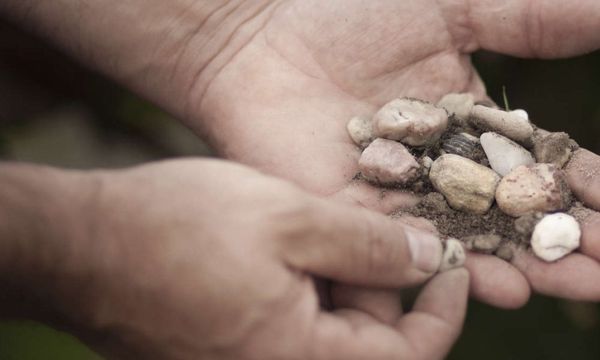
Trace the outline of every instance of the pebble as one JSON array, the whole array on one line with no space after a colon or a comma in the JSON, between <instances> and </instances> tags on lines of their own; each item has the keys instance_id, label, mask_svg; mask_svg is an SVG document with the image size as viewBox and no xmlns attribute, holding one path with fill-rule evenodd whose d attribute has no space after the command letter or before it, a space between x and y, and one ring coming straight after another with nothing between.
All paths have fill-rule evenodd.
<instances>
[{"instance_id":1,"label":"pebble","mask_svg":"<svg viewBox=\"0 0 600 360\"><path fill-rule=\"evenodd\" d=\"M467 237L463 240L467 244L467 248L479 253L490 254L494 253L498 248L502 240L500 236L492 234L486 235L476 235Z\"/></svg>"},{"instance_id":2,"label":"pebble","mask_svg":"<svg viewBox=\"0 0 600 360\"><path fill-rule=\"evenodd\" d=\"M534 140L534 145L533 152L538 163L551 163L556 165L561 168L570 160L572 153L572 146L570 136L563 132L556 132L552 133L546 132L535 133Z\"/></svg>"},{"instance_id":3,"label":"pebble","mask_svg":"<svg viewBox=\"0 0 600 360\"><path fill-rule=\"evenodd\" d=\"M580 225L572 216L562 213L556 213L544 217L536 226L532 236L531 245L536 256L548 262L555 261L569 254L579 247L580 243L581 233Z\"/></svg>"},{"instance_id":4,"label":"pebble","mask_svg":"<svg viewBox=\"0 0 600 360\"><path fill-rule=\"evenodd\" d=\"M524 215L518 218L514 222L514 228L517 233L524 239L526 239L526 242L529 242L534 229L538 222L543 218L544 214L540 212L532 212Z\"/></svg>"},{"instance_id":5,"label":"pebble","mask_svg":"<svg viewBox=\"0 0 600 360\"><path fill-rule=\"evenodd\" d=\"M530 165L536 163L530 152L515 142L501 135L491 132L486 132L480 136L481 145L489 161L489 163L493 170L502 176L505 176L515 168L522 165Z\"/></svg>"},{"instance_id":6,"label":"pebble","mask_svg":"<svg viewBox=\"0 0 600 360\"><path fill-rule=\"evenodd\" d=\"M355 116L348 122L347 127L348 132L354 143L363 148L369 145L374 139L373 135L372 122L370 118L363 116Z\"/></svg>"},{"instance_id":7,"label":"pebble","mask_svg":"<svg viewBox=\"0 0 600 360\"><path fill-rule=\"evenodd\" d=\"M571 193L566 181L565 173L556 166L552 164L533 164L535 165L521 166L515 169L501 180L496 191L496 200L500 209L505 213L514 217L519 217L530 212L552 212L566 209L570 206Z\"/></svg>"},{"instance_id":8,"label":"pebble","mask_svg":"<svg viewBox=\"0 0 600 360\"><path fill-rule=\"evenodd\" d=\"M387 139L400 141L408 145L415 146L421 146L433 143L437 141L445 131L448 125L448 114L445 109L439 108L429 103L418 100L405 98L393 100L376 113L373 119L373 128L376 136Z\"/></svg>"},{"instance_id":9,"label":"pebble","mask_svg":"<svg viewBox=\"0 0 600 360\"><path fill-rule=\"evenodd\" d=\"M473 94L469 93L451 93L444 96L437 104L438 107L446 109L449 115L452 116L456 124L462 127L466 126L472 110L475 104L475 99Z\"/></svg>"},{"instance_id":10,"label":"pebble","mask_svg":"<svg viewBox=\"0 0 600 360\"><path fill-rule=\"evenodd\" d=\"M406 184L416 179L420 174L420 166L410 152L401 144L395 141L383 139L375 139L363 152L359 161L359 169L364 177L368 180L383 185Z\"/></svg>"},{"instance_id":11,"label":"pebble","mask_svg":"<svg viewBox=\"0 0 600 360\"><path fill-rule=\"evenodd\" d=\"M511 113L521 117L522 118L527 119L525 120L530 120L529 116L527 112L528 111L526 111L522 109L516 109L509 112Z\"/></svg>"},{"instance_id":12,"label":"pebble","mask_svg":"<svg viewBox=\"0 0 600 360\"><path fill-rule=\"evenodd\" d=\"M455 239L449 238L445 243L445 248L439 270L441 272L447 271L456 268L463 266L465 262L466 258L466 254L461 242Z\"/></svg>"},{"instance_id":13,"label":"pebble","mask_svg":"<svg viewBox=\"0 0 600 360\"><path fill-rule=\"evenodd\" d=\"M432 165L429 176L433 185L439 192L443 194L451 207L457 210L478 214L485 214L489 209L493 203L495 191L500 178L494 171L471 160L452 154L447 154L439 157Z\"/></svg>"},{"instance_id":14,"label":"pebble","mask_svg":"<svg viewBox=\"0 0 600 360\"><path fill-rule=\"evenodd\" d=\"M514 256L514 252L513 248L509 245L506 244L499 247L497 251L495 253L496 256L508 262L511 262Z\"/></svg>"},{"instance_id":15,"label":"pebble","mask_svg":"<svg viewBox=\"0 0 600 360\"><path fill-rule=\"evenodd\" d=\"M534 130L529 120L525 118L521 115L480 105L475 105L472 110L470 120L473 125L482 130L496 132L507 137L512 140L524 144L529 144L531 140Z\"/></svg>"},{"instance_id":16,"label":"pebble","mask_svg":"<svg viewBox=\"0 0 600 360\"><path fill-rule=\"evenodd\" d=\"M441 147L445 154L455 154L476 161L481 158L483 154L479 138L474 136L467 133L461 133L452 135L447 139L443 142Z\"/></svg>"}]
</instances>

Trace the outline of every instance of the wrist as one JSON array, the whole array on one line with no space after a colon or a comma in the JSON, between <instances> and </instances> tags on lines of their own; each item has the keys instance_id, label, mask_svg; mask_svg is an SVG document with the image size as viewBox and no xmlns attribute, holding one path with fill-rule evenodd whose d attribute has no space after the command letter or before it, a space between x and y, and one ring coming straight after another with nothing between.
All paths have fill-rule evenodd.
<instances>
[{"instance_id":1,"label":"wrist","mask_svg":"<svg viewBox=\"0 0 600 360\"><path fill-rule=\"evenodd\" d=\"M84 274L86 243L86 217L90 216L91 199L94 195L94 177L81 172L56 170L48 167L0 163L0 286L7 290L0 306L18 305L17 309L5 308L0 310L11 315L23 316L35 318L58 317L62 303L64 290L77 278Z\"/></svg>"}]
</instances>

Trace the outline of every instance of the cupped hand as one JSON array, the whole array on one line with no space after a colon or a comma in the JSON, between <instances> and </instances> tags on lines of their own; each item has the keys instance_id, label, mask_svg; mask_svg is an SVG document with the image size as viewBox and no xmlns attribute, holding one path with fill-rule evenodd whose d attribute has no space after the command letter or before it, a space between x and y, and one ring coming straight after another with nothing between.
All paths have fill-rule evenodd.
<instances>
[{"instance_id":1,"label":"cupped hand","mask_svg":"<svg viewBox=\"0 0 600 360\"><path fill-rule=\"evenodd\" d=\"M377 189L363 182L353 180L360 152L347 135L346 123L352 116L373 114L381 105L394 98L408 96L435 101L448 92L472 92L480 101L486 98L485 88L470 61L470 53L482 48L519 56L558 57L578 54L600 47L600 3L594 0L566 2L556 0L534 1L377 1L341 0L333 1L272 1L260 15L245 22L219 58L221 63L213 77L204 77L189 91L188 124L207 136L222 155L290 180L315 193L383 212L412 204L414 199L403 193ZM501 307L519 307L529 298L529 286L523 275L512 266L493 257L473 255L468 262L473 275L472 292L480 299Z\"/></svg>"},{"instance_id":2,"label":"cupped hand","mask_svg":"<svg viewBox=\"0 0 600 360\"><path fill-rule=\"evenodd\" d=\"M340 306L330 312L321 310L313 281L316 276L355 286L377 287L385 291L420 284L430 279L439 266L442 251L439 239L400 224L369 210L349 207L310 195L287 182L263 175L253 170L219 161L180 160L147 165L126 171L94 173L95 190L87 208L89 220L70 233L86 237L70 242L78 247L71 249L69 276L61 277L64 286L59 303L64 314L84 330L79 333L95 348L113 358L192 359L388 359L395 358L438 359L444 356L460 332L466 309L469 277L463 268L432 277L422 291L412 311L403 315L399 301L384 306L395 311L383 314L379 305L361 310Z\"/></svg>"},{"instance_id":3,"label":"cupped hand","mask_svg":"<svg viewBox=\"0 0 600 360\"><path fill-rule=\"evenodd\" d=\"M600 301L600 213L593 212L583 221L581 245L579 252L574 253L555 263L544 263L528 252L524 251L517 253L513 263L521 270L536 291L545 294L576 300ZM569 183L576 197L590 208L596 210L600 210L600 156L586 150L578 150L566 168Z\"/></svg>"}]
</instances>

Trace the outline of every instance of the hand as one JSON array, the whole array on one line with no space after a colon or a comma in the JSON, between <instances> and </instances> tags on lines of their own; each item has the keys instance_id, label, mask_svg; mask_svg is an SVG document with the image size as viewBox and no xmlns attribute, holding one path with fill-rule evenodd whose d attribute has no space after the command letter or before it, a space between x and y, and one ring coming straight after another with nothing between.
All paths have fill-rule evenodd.
<instances>
[{"instance_id":1,"label":"hand","mask_svg":"<svg viewBox=\"0 0 600 360\"><path fill-rule=\"evenodd\" d=\"M346 134L345 124L354 115L371 114L384 103L396 97L409 96L435 101L448 92L473 92L480 101L486 98L484 85L471 64L469 54L481 48L522 56L557 57L574 55L600 47L599 22L600 4L593 0L583 0L567 3L556 1L511 1L499 3L492 1L335 1L323 2L302 0L282 2L265 16L250 41L238 50L228 63L222 65L210 85L193 87L191 98L190 125L208 133L219 151L225 156L291 180L316 193L384 212L413 202L406 194L380 190L352 179L356 173L359 151ZM510 265L494 257L471 254L468 264L473 276L472 291L476 297L497 306L518 307L529 298L529 286L523 275ZM577 28L578 37L567 39L564 35Z\"/></svg>"},{"instance_id":2,"label":"hand","mask_svg":"<svg viewBox=\"0 0 600 360\"><path fill-rule=\"evenodd\" d=\"M514 260L514 264L521 270L536 291L545 294L576 300L600 301L600 213L593 213L585 222L583 226L580 253L575 253L555 263L545 263L539 260L529 253L525 252L518 253ZM581 150L575 153L567 168L568 181L576 196L589 207L600 211L600 157L586 150Z\"/></svg>"},{"instance_id":3,"label":"hand","mask_svg":"<svg viewBox=\"0 0 600 360\"><path fill-rule=\"evenodd\" d=\"M382 359L402 358L436 359L444 356L460 332L465 313L468 290L468 273L464 270L454 270L434 277L421 293L412 312L403 315L398 302L394 314L381 314L378 305L364 311L339 308L327 313L321 310L314 286L314 275L351 285L395 289L422 283L430 278L439 265L442 246L437 238L400 225L384 216L362 209L355 209L311 196L286 182L270 178L248 169L218 161L182 160L155 164L120 172L91 174L96 185L85 215L75 214L78 227L65 233L80 237L67 241L71 245L59 264L69 263L68 271L61 268L60 287L50 298L79 329L79 333L97 349L113 358L216 359Z\"/></svg>"}]
</instances>

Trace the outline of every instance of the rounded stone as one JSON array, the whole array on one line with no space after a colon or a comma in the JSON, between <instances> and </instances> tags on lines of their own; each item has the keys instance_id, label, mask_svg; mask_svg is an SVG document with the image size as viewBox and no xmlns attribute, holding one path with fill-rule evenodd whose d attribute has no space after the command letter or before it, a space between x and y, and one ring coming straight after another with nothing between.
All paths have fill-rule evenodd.
<instances>
[{"instance_id":1,"label":"rounded stone","mask_svg":"<svg viewBox=\"0 0 600 360\"><path fill-rule=\"evenodd\" d=\"M478 235L470 236L464 239L464 242L469 245L466 247L478 253L491 254L497 250L503 240L500 236L492 234L488 234L486 235Z\"/></svg>"},{"instance_id":2,"label":"rounded stone","mask_svg":"<svg viewBox=\"0 0 600 360\"><path fill-rule=\"evenodd\" d=\"M493 203L495 191L500 178L494 171L471 160L452 154L446 154L438 158L432 165L429 176L433 185L438 191L444 195L449 205L453 208L457 210L478 214L485 214L489 209Z\"/></svg>"},{"instance_id":3,"label":"rounded stone","mask_svg":"<svg viewBox=\"0 0 600 360\"><path fill-rule=\"evenodd\" d=\"M469 93L451 93L444 96L437 104L438 107L443 108L453 117L457 125L463 126L466 125L470 116L472 109L475 104L475 99L473 94Z\"/></svg>"},{"instance_id":4,"label":"rounded stone","mask_svg":"<svg viewBox=\"0 0 600 360\"><path fill-rule=\"evenodd\" d=\"M534 130L529 120L521 115L480 105L474 105L471 115L470 121L473 125L482 130L496 132L514 141L524 144L529 144L531 140Z\"/></svg>"},{"instance_id":5,"label":"rounded stone","mask_svg":"<svg viewBox=\"0 0 600 360\"><path fill-rule=\"evenodd\" d=\"M522 165L530 165L536 163L530 152L520 145L513 141L501 135L492 132L488 132L481 135L480 141L487 158L492 169L502 176L505 176L515 168Z\"/></svg>"},{"instance_id":6,"label":"rounded stone","mask_svg":"<svg viewBox=\"0 0 600 360\"><path fill-rule=\"evenodd\" d=\"M519 217L531 212L553 212L566 209L569 207L571 200L571 193L566 181L565 173L556 166L552 164L533 164L535 165L521 166L515 169L501 180L496 191L496 200L500 209L505 213L514 217Z\"/></svg>"},{"instance_id":7,"label":"rounded stone","mask_svg":"<svg viewBox=\"0 0 600 360\"><path fill-rule=\"evenodd\" d=\"M513 248L509 245L501 245L495 253L496 256L508 262L511 262L514 256L514 252Z\"/></svg>"},{"instance_id":8,"label":"rounded stone","mask_svg":"<svg viewBox=\"0 0 600 360\"><path fill-rule=\"evenodd\" d=\"M349 121L347 125L347 129L350 136L354 143L363 148L369 145L374 139L373 134L372 123L370 118L363 116L356 116Z\"/></svg>"},{"instance_id":9,"label":"rounded stone","mask_svg":"<svg viewBox=\"0 0 600 360\"><path fill-rule=\"evenodd\" d=\"M446 271L463 266L466 260L466 254L461 242L455 239L449 238L445 243L445 247L440 266L439 271L442 272Z\"/></svg>"},{"instance_id":10,"label":"rounded stone","mask_svg":"<svg viewBox=\"0 0 600 360\"><path fill-rule=\"evenodd\" d=\"M359 160L359 169L364 177L369 181L384 185L406 184L416 179L421 173L420 166L412 154L401 144L395 141L383 139L375 139L363 152Z\"/></svg>"},{"instance_id":11,"label":"rounded stone","mask_svg":"<svg viewBox=\"0 0 600 360\"><path fill-rule=\"evenodd\" d=\"M556 132L552 133L546 132L536 132L534 139L534 146L533 151L538 163L552 163L562 168L570 159L572 154L572 146L570 136L563 132Z\"/></svg>"},{"instance_id":12,"label":"rounded stone","mask_svg":"<svg viewBox=\"0 0 600 360\"><path fill-rule=\"evenodd\" d=\"M439 108L429 103L414 99L408 99L396 99L387 104L376 113L373 119L373 127L375 136L387 139L400 141L408 145L415 146L421 146L433 143L437 141L445 131L448 125L448 115L445 109Z\"/></svg>"},{"instance_id":13,"label":"rounded stone","mask_svg":"<svg viewBox=\"0 0 600 360\"><path fill-rule=\"evenodd\" d=\"M571 253L580 246L581 231L580 226L576 219L567 214L561 213L556 213L544 217L536 226L532 236L531 245L535 255L547 262L555 261Z\"/></svg>"}]
</instances>

